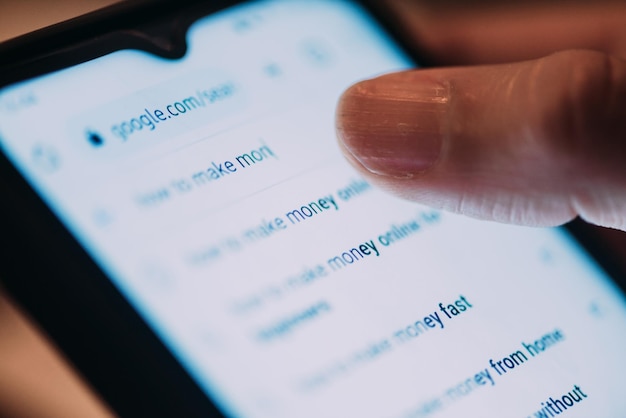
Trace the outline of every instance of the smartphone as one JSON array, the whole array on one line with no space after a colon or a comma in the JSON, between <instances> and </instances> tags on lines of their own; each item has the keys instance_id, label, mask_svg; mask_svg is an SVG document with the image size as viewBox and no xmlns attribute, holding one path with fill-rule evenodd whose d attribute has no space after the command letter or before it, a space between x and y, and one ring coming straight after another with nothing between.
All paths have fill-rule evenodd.
<instances>
[{"instance_id":1,"label":"smartphone","mask_svg":"<svg viewBox=\"0 0 626 418\"><path fill-rule=\"evenodd\" d=\"M234 2L161 2L124 5L12 44L0 76L0 182L4 256L0 268L5 287L33 315L110 405L122 416L343 417L607 417L626 417L626 401L621 383L626 372L626 302L619 277L602 267L565 228L539 229L477 221L399 200L371 186L347 164L335 143L334 113L339 94L357 80L421 65L371 2L328 0L263 0Z\"/></svg>"}]
</instances>

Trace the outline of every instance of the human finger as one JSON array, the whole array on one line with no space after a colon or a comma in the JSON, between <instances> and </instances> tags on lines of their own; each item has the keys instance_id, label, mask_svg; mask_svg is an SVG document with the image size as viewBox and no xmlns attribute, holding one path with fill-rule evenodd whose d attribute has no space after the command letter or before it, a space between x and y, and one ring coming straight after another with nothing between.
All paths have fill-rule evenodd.
<instances>
[{"instance_id":1,"label":"human finger","mask_svg":"<svg viewBox=\"0 0 626 418\"><path fill-rule=\"evenodd\" d=\"M383 76L358 83L347 90L341 98L337 112L337 130L340 144L349 160L371 180L403 197L433 206L479 218L537 226L558 225L579 216L594 224L626 229L626 63L614 57L591 51L567 51L536 60L504 65L407 71Z\"/></svg>"}]
</instances>

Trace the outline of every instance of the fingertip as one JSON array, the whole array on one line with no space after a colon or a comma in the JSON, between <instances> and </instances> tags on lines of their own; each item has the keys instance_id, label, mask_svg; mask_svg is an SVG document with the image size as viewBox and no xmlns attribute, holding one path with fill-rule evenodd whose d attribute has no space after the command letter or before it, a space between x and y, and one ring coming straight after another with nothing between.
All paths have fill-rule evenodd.
<instances>
[{"instance_id":1,"label":"fingertip","mask_svg":"<svg viewBox=\"0 0 626 418\"><path fill-rule=\"evenodd\" d=\"M430 168L438 159L442 149L442 120L445 114L448 101L448 89L431 77L421 77L413 72L387 75L357 83L344 92L340 99L337 111L337 135L344 151L366 170L376 175L394 178L410 178Z\"/></svg>"},{"instance_id":2,"label":"fingertip","mask_svg":"<svg viewBox=\"0 0 626 418\"><path fill-rule=\"evenodd\" d=\"M477 218L539 226L560 224L578 215L603 224L618 225L623 216L605 223L599 216L602 209L587 210L593 204L605 210L611 201L622 209L625 193L610 193L606 199L600 199L599 192L623 190L613 183L624 184L623 156L626 152L622 139L624 130L624 89L626 78L622 62L607 61L598 53L574 51L550 56L540 60L497 66L471 67L410 71L387 75L358 83L345 91L337 107L337 134L340 146L349 161L374 183L404 198ZM589 190L589 198L575 208L570 203L582 190Z\"/></svg>"}]
</instances>

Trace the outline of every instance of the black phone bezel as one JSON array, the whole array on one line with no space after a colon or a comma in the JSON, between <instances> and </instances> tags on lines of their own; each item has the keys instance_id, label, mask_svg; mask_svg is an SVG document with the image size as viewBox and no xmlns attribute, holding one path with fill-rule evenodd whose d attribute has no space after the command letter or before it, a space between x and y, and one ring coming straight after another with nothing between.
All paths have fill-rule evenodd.
<instances>
[{"instance_id":1,"label":"black phone bezel","mask_svg":"<svg viewBox=\"0 0 626 418\"><path fill-rule=\"evenodd\" d=\"M0 195L9 197L0 206L0 217L2 224L1 243L5 256L0 266L0 277L4 287L42 327L117 414L124 416L223 416L210 398L202 390L108 278L19 173L4 154L0 153ZM0 45L0 87L82 63L120 49L141 49L173 60L184 56L186 49L184 36L189 26L199 18L246 0L217 1L144 0L135 2L123 3L25 36ZM405 51L422 66L429 63L406 43L401 28L395 25L380 3L374 0L354 0L366 7ZM598 254L594 246L587 243L587 248L624 290L624 272L619 270L608 254ZM585 236L585 226L579 222L568 228L576 237Z\"/></svg>"}]
</instances>

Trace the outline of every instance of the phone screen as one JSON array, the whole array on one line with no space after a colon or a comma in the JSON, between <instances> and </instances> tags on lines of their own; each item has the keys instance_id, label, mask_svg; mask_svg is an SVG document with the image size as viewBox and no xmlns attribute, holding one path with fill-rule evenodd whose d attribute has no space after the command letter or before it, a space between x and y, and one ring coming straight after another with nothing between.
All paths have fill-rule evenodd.
<instances>
[{"instance_id":1,"label":"phone screen","mask_svg":"<svg viewBox=\"0 0 626 418\"><path fill-rule=\"evenodd\" d=\"M247 2L197 21L188 32L189 51L183 59L173 62L139 51L125 50L0 90L0 138L2 150L201 387L226 415L248 417L427 417L488 416L553 417L558 415L620 417L626 414L622 383L626 367L626 306L623 294L564 230L507 226L459 217L391 197L368 184L345 162L336 144L333 115L339 94L354 81L415 65L361 6L348 1L286 1Z\"/></svg>"}]
</instances>

